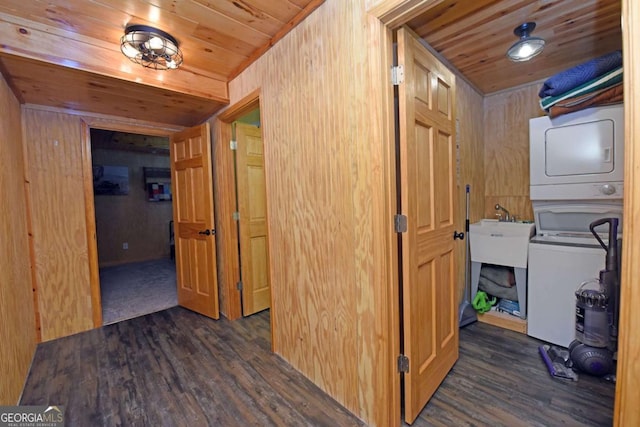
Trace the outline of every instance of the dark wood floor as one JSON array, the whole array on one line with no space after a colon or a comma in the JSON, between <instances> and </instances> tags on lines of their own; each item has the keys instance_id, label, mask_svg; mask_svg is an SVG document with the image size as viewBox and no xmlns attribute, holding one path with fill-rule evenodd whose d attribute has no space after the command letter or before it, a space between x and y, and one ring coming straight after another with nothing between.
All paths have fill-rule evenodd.
<instances>
[{"instance_id":1,"label":"dark wood floor","mask_svg":"<svg viewBox=\"0 0 640 427\"><path fill-rule=\"evenodd\" d=\"M177 307L171 309L39 345L20 403L24 405L60 404L66 406L67 426L109 426L127 425L205 426L285 425L338 426L363 425L360 421L277 356L270 352L268 311L236 322L214 321ZM608 426L612 424L614 384L582 374L577 383L557 380L550 377L537 352L538 341L521 334L477 322L460 330L460 359L413 426Z\"/></svg>"},{"instance_id":2,"label":"dark wood floor","mask_svg":"<svg viewBox=\"0 0 640 427\"><path fill-rule=\"evenodd\" d=\"M577 382L555 379L550 376L538 352L538 346L544 343L526 335L489 325L477 322L460 330L460 356L458 361L413 425L418 426L612 426L615 383L581 373Z\"/></svg>"},{"instance_id":3,"label":"dark wood floor","mask_svg":"<svg viewBox=\"0 0 640 427\"><path fill-rule=\"evenodd\" d=\"M67 426L284 426L359 426L364 424L271 351L268 312L233 322L225 320L214 321L178 307L39 345L26 384L20 405L64 405Z\"/></svg>"}]
</instances>

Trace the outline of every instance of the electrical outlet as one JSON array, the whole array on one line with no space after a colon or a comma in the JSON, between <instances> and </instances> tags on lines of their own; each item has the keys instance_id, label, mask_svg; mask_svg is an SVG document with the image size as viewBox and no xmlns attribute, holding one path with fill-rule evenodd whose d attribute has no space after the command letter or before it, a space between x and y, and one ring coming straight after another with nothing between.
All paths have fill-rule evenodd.
<instances>
[{"instance_id":1,"label":"electrical outlet","mask_svg":"<svg viewBox=\"0 0 640 427\"><path fill-rule=\"evenodd\" d=\"M128 248L128 242L124 242L122 246L123 250L127 250Z\"/></svg>"}]
</instances>

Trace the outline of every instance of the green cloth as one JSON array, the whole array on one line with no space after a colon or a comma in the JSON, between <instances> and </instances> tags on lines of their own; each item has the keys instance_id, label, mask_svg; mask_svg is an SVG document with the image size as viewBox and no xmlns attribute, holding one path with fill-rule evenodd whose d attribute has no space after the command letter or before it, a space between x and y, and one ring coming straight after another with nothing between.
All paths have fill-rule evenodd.
<instances>
[{"instance_id":1,"label":"green cloth","mask_svg":"<svg viewBox=\"0 0 640 427\"><path fill-rule=\"evenodd\" d=\"M491 307L497 303L497 300L494 296L490 301L488 295L482 291L478 291L472 302L472 305L475 310L480 313L485 313L490 311Z\"/></svg>"}]
</instances>

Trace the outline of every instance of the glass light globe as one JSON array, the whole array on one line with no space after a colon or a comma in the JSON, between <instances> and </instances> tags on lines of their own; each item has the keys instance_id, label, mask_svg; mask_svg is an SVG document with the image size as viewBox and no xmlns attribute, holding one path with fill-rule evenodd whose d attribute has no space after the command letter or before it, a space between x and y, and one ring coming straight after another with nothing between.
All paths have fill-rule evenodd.
<instances>
[{"instance_id":1,"label":"glass light globe","mask_svg":"<svg viewBox=\"0 0 640 427\"><path fill-rule=\"evenodd\" d=\"M164 46L164 44L162 39L156 36L154 36L148 41L148 45L150 49L157 50L161 50Z\"/></svg>"},{"instance_id":2,"label":"glass light globe","mask_svg":"<svg viewBox=\"0 0 640 427\"><path fill-rule=\"evenodd\" d=\"M139 53L139 52L133 45L126 43L121 46L121 50L123 54L129 58L135 58Z\"/></svg>"}]
</instances>

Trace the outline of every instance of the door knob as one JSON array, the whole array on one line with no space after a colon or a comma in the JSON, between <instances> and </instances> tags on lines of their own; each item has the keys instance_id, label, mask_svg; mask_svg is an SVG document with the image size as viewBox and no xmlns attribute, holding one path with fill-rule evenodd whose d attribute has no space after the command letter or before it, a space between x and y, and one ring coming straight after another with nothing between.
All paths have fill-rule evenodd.
<instances>
[{"instance_id":1,"label":"door knob","mask_svg":"<svg viewBox=\"0 0 640 427\"><path fill-rule=\"evenodd\" d=\"M455 240L458 239L463 240L464 238L464 232L460 232L454 231L453 235L453 239Z\"/></svg>"},{"instance_id":2,"label":"door knob","mask_svg":"<svg viewBox=\"0 0 640 427\"><path fill-rule=\"evenodd\" d=\"M208 229L204 229L206 230L200 231L197 233L201 235L206 235L208 236L216 233L214 229L210 230Z\"/></svg>"}]
</instances>

